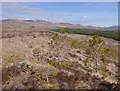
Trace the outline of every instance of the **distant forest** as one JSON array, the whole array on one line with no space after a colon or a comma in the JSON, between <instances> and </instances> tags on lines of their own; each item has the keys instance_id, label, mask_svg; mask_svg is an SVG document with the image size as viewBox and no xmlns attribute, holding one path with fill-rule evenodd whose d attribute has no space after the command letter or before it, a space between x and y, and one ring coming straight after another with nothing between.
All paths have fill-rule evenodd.
<instances>
[{"instance_id":1,"label":"distant forest","mask_svg":"<svg viewBox=\"0 0 120 91\"><path fill-rule=\"evenodd\" d=\"M65 28L61 29L55 29L51 31L60 32L64 32L72 34L77 34L90 35L96 35L104 37L109 38L120 41L120 33L117 31L107 31L109 30L105 31L98 30L84 29L72 29L68 28Z\"/></svg>"}]
</instances>

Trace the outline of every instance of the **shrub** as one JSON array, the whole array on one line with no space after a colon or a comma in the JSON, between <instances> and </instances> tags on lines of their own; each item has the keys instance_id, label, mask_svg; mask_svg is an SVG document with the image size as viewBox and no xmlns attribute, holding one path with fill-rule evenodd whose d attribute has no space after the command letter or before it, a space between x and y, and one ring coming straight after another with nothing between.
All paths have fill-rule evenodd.
<instances>
[{"instance_id":1,"label":"shrub","mask_svg":"<svg viewBox=\"0 0 120 91\"><path fill-rule=\"evenodd\" d=\"M77 40L71 39L71 47L75 48L79 48L80 46L80 42Z\"/></svg>"},{"instance_id":2,"label":"shrub","mask_svg":"<svg viewBox=\"0 0 120 91\"><path fill-rule=\"evenodd\" d=\"M34 48L32 52L34 53L32 54L38 54L42 51L38 48Z\"/></svg>"},{"instance_id":3,"label":"shrub","mask_svg":"<svg viewBox=\"0 0 120 91\"><path fill-rule=\"evenodd\" d=\"M102 74L103 78L107 78L108 76L109 75L105 72L101 71L101 76Z\"/></svg>"},{"instance_id":4,"label":"shrub","mask_svg":"<svg viewBox=\"0 0 120 91\"><path fill-rule=\"evenodd\" d=\"M100 68L101 75L105 78L108 77L107 70L106 72L107 69L105 65L102 65Z\"/></svg>"},{"instance_id":5,"label":"shrub","mask_svg":"<svg viewBox=\"0 0 120 91\"><path fill-rule=\"evenodd\" d=\"M65 68L69 68L70 66L69 62L65 61L64 60L61 64L62 67Z\"/></svg>"},{"instance_id":6,"label":"shrub","mask_svg":"<svg viewBox=\"0 0 120 91\"><path fill-rule=\"evenodd\" d=\"M58 65L58 63L54 60L53 59L50 63L52 66L57 67Z\"/></svg>"},{"instance_id":7,"label":"shrub","mask_svg":"<svg viewBox=\"0 0 120 91\"><path fill-rule=\"evenodd\" d=\"M30 67L26 62L22 62L21 64L20 62L20 66L23 72L30 71Z\"/></svg>"}]
</instances>

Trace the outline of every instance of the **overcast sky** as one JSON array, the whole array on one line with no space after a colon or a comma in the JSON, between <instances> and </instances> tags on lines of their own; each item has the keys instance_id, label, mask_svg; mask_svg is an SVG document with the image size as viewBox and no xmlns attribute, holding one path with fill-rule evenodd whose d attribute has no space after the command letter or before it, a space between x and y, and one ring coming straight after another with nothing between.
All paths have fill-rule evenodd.
<instances>
[{"instance_id":1,"label":"overcast sky","mask_svg":"<svg viewBox=\"0 0 120 91\"><path fill-rule=\"evenodd\" d=\"M118 25L118 3L116 2L81 2L75 2L77 3L69 2L49 2L17 2L3 2L2 5L2 19L39 19L46 20L52 22L66 22L76 24L90 25L97 26L111 26Z\"/></svg>"}]
</instances>

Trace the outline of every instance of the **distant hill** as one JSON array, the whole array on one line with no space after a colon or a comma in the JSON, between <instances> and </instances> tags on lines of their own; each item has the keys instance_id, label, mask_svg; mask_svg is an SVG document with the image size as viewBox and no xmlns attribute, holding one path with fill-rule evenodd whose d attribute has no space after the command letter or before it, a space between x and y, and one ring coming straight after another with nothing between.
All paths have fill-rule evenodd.
<instances>
[{"instance_id":1,"label":"distant hill","mask_svg":"<svg viewBox=\"0 0 120 91\"><path fill-rule=\"evenodd\" d=\"M105 27L100 27L90 26L86 26L79 24L72 24L64 22L65 23L52 23L47 21L41 20L24 20L10 19L5 19L7 20L2 20L2 25L3 31L8 30L19 30L19 31L23 30L27 30L30 31L28 30L35 31L44 31L53 29L64 28L69 28L78 29L82 29L86 28L84 29L100 30L104 31L105 30L110 30L108 31L114 30L118 30L118 27L117 26Z\"/></svg>"},{"instance_id":2,"label":"distant hill","mask_svg":"<svg viewBox=\"0 0 120 91\"><path fill-rule=\"evenodd\" d=\"M2 23L3 32L5 30L18 30L19 31L24 30L28 30L29 32L29 30L44 31L51 29L54 29L55 27L52 23L41 20L35 20L37 21L31 20L21 20L7 19L8 20L3 20Z\"/></svg>"}]
</instances>

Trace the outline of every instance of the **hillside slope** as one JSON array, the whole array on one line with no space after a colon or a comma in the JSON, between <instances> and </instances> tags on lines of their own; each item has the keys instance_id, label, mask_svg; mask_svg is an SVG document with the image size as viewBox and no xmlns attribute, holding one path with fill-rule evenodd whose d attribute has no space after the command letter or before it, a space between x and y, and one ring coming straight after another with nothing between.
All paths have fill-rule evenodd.
<instances>
[{"instance_id":1,"label":"hillside slope","mask_svg":"<svg viewBox=\"0 0 120 91\"><path fill-rule=\"evenodd\" d=\"M2 74L3 80L2 78L3 89L58 89L109 89L118 90L120 86L118 83L118 58L117 41L94 36L90 36L73 34L59 33L48 31L25 31L16 31L17 27L14 29L16 30L11 32L7 31L2 32L2 70ZM111 43L113 45L108 45ZM97 61L97 65L96 67L96 63ZM25 29L27 28L22 28Z\"/></svg>"}]
</instances>

